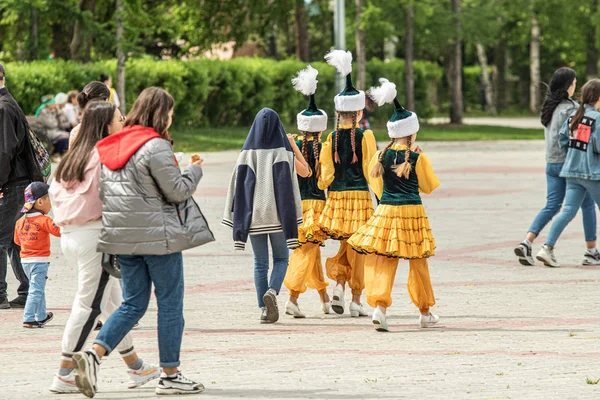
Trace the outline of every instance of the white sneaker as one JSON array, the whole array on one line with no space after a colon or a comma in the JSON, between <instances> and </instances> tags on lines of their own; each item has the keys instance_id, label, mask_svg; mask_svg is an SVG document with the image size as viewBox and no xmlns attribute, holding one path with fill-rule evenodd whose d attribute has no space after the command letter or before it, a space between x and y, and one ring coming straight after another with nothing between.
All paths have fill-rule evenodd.
<instances>
[{"instance_id":1,"label":"white sneaker","mask_svg":"<svg viewBox=\"0 0 600 400\"><path fill-rule=\"evenodd\" d=\"M73 356L73 361L76 373L75 380L77 386L84 395L90 398L94 397L97 391L96 382L97 384L97 374L99 369L100 361L95 352L91 351L77 352Z\"/></svg>"},{"instance_id":2,"label":"white sneaker","mask_svg":"<svg viewBox=\"0 0 600 400\"><path fill-rule=\"evenodd\" d=\"M158 395L191 394L202 393L205 389L201 383L197 383L186 378L178 371L174 377L169 377L163 373L161 374L155 393Z\"/></svg>"},{"instance_id":3,"label":"white sneaker","mask_svg":"<svg viewBox=\"0 0 600 400\"><path fill-rule=\"evenodd\" d=\"M260 323L263 324L269 323L269 321L267 317L267 312L265 307L263 307L262 309L261 307L261 312Z\"/></svg>"},{"instance_id":4,"label":"white sneaker","mask_svg":"<svg viewBox=\"0 0 600 400\"><path fill-rule=\"evenodd\" d=\"M535 264L534 260L532 256L532 247L525 242L521 242L514 250L515 255L517 255L521 265L530 266L534 266Z\"/></svg>"},{"instance_id":5,"label":"white sneaker","mask_svg":"<svg viewBox=\"0 0 600 400\"><path fill-rule=\"evenodd\" d=\"M127 372L129 376L128 388L133 389L141 386L155 379L159 378L161 373L158 367L149 364L143 363L142 367L138 370L133 370L128 368Z\"/></svg>"},{"instance_id":6,"label":"white sneaker","mask_svg":"<svg viewBox=\"0 0 600 400\"><path fill-rule=\"evenodd\" d=\"M372 321L376 331L383 332L389 332L388 327L386 319L386 315L378 308L376 308L373 313L372 316Z\"/></svg>"},{"instance_id":7,"label":"white sneaker","mask_svg":"<svg viewBox=\"0 0 600 400\"><path fill-rule=\"evenodd\" d=\"M54 393L60 394L79 393L80 391L77 386L75 382L75 375L76 377L75 371L73 371L66 376L55 375L52 383L49 390Z\"/></svg>"},{"instance_id":8,"label":"white sneaker","mask_svg":"<svg viewBox=\"0 0 600 400\"><path fill-rule=\"evenodd\" d=\"M288 300L286 303L286 314L289 315L293 316L295 318L305 318L305 314L300 310L299 305L295 304Z\"/></svg>"},{"instance_id":9,"label":"white sneaker","mask_svg":"<svg viewBox=\"0 0 600 400\"><path fill-rule=\"evenodd\" d=\"M587 250L583 258L582 265L600 265L600 254L596 249L596 252L592 252L588 250Z\"/></svg>"},{"instance_id":10,"label":"white sneaker","mask_svg":"<svg viewBox=\"0 0 600 400\"><path fill-rule=\"evenodd\" d=\"M334 312L338 314L343 314L344 312L345 293L342 285L338 284L334 289L331 304L331 306Z\"/></svg>"},{"instance_id":11,"label":"white sneaker","mask_svg":"<svg viewBox=\"0 0 600 400\"><path fill-rule=\"evenodd\" d=\"M351 302L350 307L350 311L351 317L361 317L368 316L368 314L364 309L363 305L362 304L358 304L354 302Z\"/></svg>"},{"instance_id":12,"label":"white sneaker","mask_svg":"<svg viewBox=\"0 0 600 400\"><path fill-rule=\"evenodd\" d=\"M331 302L325 302L321 303L321 308L325 315L326 314L330 314L331 312Z\"/></svg>"},{"instance_id":13,"label":"white sneaker","mask_svg":"<svg viewBox=\"0 0 600 400\"><path fill-rule=\"evenodd\" d=\"M279 313L276 296L277 294L273 288L269 288L263 296L263 301L265 306L268 322L273 323L277 322L279 318Z\"/></svg>"},{"instance_id":14,"label":"white sneaker","mask_svg":"<svg viewBox=\"0 0 600 400\"><path fill-rule=\"evenodd\" d=\"M435 315L430 312L426 315L421 314L419 320L419 321L421 328L426 328L436 324L439 320L439 316Z\"/></svg>"},{"instance_id":15,"label":"white sneaker","mask_svg":"<svg viewBox=\"0 0 600 400\"><path fill-rule=\"evenodd\" d=\"M557 261L552 248L551 250L547 245L544 245L537 254L536 259L544 263L545 266L550 267L556 268L560 267L560 265Z\"/></svg>"}]
</instances>

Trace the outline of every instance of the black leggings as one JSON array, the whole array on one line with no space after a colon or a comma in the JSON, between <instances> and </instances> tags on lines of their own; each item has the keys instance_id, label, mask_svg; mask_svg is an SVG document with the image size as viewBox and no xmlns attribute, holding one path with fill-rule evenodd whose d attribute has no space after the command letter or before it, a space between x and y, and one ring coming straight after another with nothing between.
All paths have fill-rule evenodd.
<instances>
[{"instance_id":1,"label":"black leggings","mask_svg":"<svg viewBox=\"0 0 600 400\"><path fill-rule=\"evenodd\" d=\"M67 151L69 144L69 138L61 138L63 139L59 139L52 145L54 145L54 149L53 154L62 154Z\"/></svg>"}]
</instances>

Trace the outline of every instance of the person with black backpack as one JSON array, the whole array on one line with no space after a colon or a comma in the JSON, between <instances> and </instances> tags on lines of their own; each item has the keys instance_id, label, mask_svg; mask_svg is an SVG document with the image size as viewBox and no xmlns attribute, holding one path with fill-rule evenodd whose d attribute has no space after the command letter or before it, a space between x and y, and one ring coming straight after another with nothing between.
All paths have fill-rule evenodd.
<instances>
[{"instance_id":1,"label":"person with black backpack","mask_svg":"<svg viewBox=\"0 0 600 400\"><path fill-rule=\"evenodd\" d=\"M19 308L24 308L29 288L29 282L21 264L20 249L13 239L15 222L20 216L20 211L23 201L23 193L26 187L33 181L45 181L31 141L29 127L25 115L6 87L6 76L4 68L0 63L0 309ZM6 259L9 258L15 276L20 283L17 290L18 296L9 302L7 296L7 286L6 277L8 264Z\"/></svg>"}]
</instances>

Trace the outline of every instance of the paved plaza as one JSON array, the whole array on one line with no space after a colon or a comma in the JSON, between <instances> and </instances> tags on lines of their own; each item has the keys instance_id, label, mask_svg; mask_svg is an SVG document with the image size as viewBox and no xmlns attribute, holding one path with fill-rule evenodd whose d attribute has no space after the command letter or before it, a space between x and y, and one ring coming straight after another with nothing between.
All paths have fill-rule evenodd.
<instances>
[{"instance_id":1,"label":"paved plaza","mask_svg":"<svg viewBox=\"0 0 600 400\"><path fill-rule=\"evenodd\" d=\"M426 330L418 329L418 310L410 303L405 286L408 267L406 261L400 264L389 315L391 333L375 333L370 318L352 319L348 315L322 315L317 293L309 290L299 301L308 318L299 321L284 315L275 325L260 325L253 282L251 246L243 253L234 252L230 231L219 225L227 187L237 152L205 154L205 176L195 196L210 222L218 242L184 253L186 287L185 308L186 325L182 353L182 370L186 376L204 383L206 391L199 399L249 398L256 399L600 399L600 386L586 383L600 378L600 318L596 308L600 301L600 267L579 266L584 250L581 217L573 221L557 244L556 254L563 267L558 269L519 266L512 251L545 201L544 141L514 142L440 143L419 143L432 160L442 186L424 201L438 246L436 255L429 262L437 303L433 310L442 317L438 327ZM22 310L0 311L1 399L77 399L84 395L54 395L47 391L59 363L61 338L76 288L76 271L61 257L59 240L53 238L53 253L47 288L47 304L56 317L45 329L30 330L21 328ZM100 370L98 399L154 399L154 382L135 390L127 390L125 366L116 354L104 360ZM155 300L133 335L140 356L149 362L158 363ZM329 240L323 256L337 252L337 243ZM9 271L9 292L15 294L15 280ZM284 289L279 297L281 310L289 293Z\"/></svg>"}]
</instances>

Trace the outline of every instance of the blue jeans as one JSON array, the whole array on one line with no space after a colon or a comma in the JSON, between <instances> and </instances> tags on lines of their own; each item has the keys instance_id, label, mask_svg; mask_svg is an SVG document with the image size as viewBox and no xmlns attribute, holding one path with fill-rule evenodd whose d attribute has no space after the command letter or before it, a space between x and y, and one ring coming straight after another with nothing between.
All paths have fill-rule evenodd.
<instances>
[{"instance_id":1,"label":"blue jeans","mask_svg":"<svg viewBox=\"0 0 600 400\"><path fill-rule=\"evenodd\" d=\"M29 290L24 311L24 322L42 321L47 318L45 294L45 288L49 266L49 262L33 262L35 263L22 262L23 269L29 281Z\"/></svg>"},{"instance_id":2,"label":"blue jeans","mask_svg":"<svg viewBox=\"0 0 600 400\"><path fill-rule=\"evenodd\" d=\"M564 200L567 186L567 180L559 176L563 165L562 163L548 163L546 166L547 190L547 204L538 214L528 231L538 235L549 222L559 213ZM596 214L594 201L588 192L587 192L580 203L582 214L585 241L596 241Z\"/></svg>"},{"instance_id":3,"label":"blue jeans","mask_svg":"<svg viewBox=\"0 0 600 400\"><path fill-rule=\"evenodd\" d=\"M254 254L254 277L259 309L264 307L263 296L269 288L273 288L278 294L280 290L287 271L289 256L286 239L283 233L278 233L251 235L250 238ZM268 277L269 263L269 259L268 242L270 238L273 257L273 261L274 267L269 281Z\"/></svg>"},{"instance_id":4,"label":"blue jeans","mask_svg":"<svg viewBox=\"0 0 600 400\"><path fill-rule=\"evenodd\" d=\"M600 204L600 181L596 181L576 178L567 178L566 193L565 203L562 212L555 220L552 225L548 236L545 243L553 247L561 234L568 224L574 218L585 199L590 196L597 204ZM595 227L596 217L594 208L593 221ZM584 224L586 223L586 215L583 214ZM586 234L586 240L595 240L595 234L593 239L588 239Z\"/></svg>"},{"instance_id":5,"label":"blue jeans","mask_svg":"<svg viewBox=\"0 0 600 400\"><path fill-rule=\"evenodd\" d=\"M108 319L103 326L94 343L102 346L110 353L141 318L146 312L150 299L152 283L154 285L158 308L158 339L160 362L160 366L164 368L177 368L180 364L180 351L184 326L183 307L184 286L182 253L178 252L166 255L144 256L119 255L118 260L121 270L122 277L123 303Z\"/></svg>"}]
</instances>

